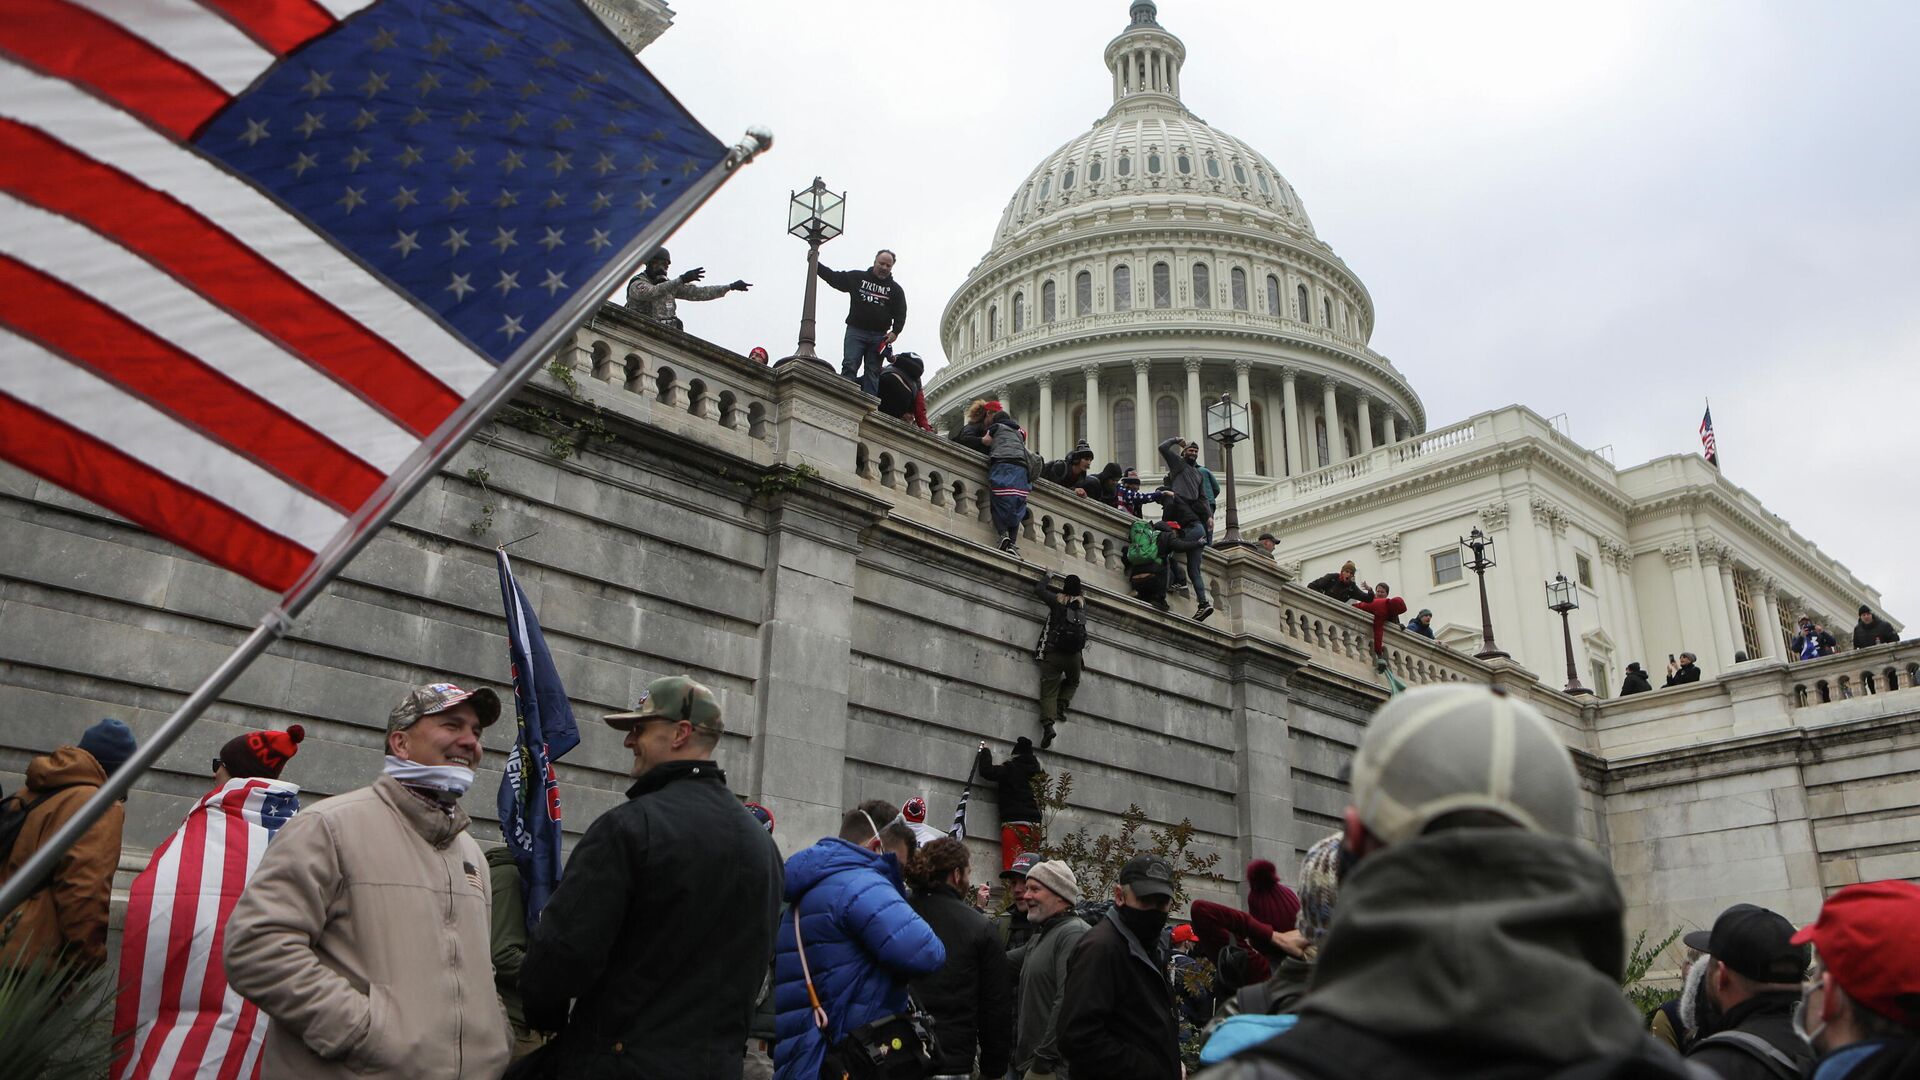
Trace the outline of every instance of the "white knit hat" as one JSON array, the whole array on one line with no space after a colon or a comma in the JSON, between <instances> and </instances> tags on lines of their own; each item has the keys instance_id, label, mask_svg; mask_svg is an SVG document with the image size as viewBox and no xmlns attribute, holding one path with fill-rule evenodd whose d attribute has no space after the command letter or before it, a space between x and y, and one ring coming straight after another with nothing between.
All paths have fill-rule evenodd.
<instances>
[{"instance_id":1,"label":"white knit hat","mask_svg":"<svg viewBox=\"0 0 1920 1080\"><path fill-rule=\"evenodd\" d=\"M1081 897L1074 870L1063 861L1052 860L1038 863L1031 867L1027 874L1027 881L1042 885L1062 898L1069 904L1077 904Z\"/></svg>"},{"instance_id":2,"label":"white knit hat","mask_svg":"<svg viewBox=\"0 0 1920 1080\"><path fill-rule=\"evenodd\" d=\"M1580 791L1570 752L1541 712L1503 690L1484 686L1456 684L1421 688L1395 697L1373 717L1353 762L1351 798L1369 832L1388 845L1419 835L1436 819L1458 811L1479 810L1494 812L1530 831L1576 835Z\"/></svg>"}]
</instances>

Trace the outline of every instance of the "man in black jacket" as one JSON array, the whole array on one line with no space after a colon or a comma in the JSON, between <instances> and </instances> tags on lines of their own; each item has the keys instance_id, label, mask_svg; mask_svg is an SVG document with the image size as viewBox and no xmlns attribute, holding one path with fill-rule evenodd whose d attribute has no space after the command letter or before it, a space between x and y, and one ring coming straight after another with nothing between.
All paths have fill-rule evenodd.
<instances>
[{"instance_id":1,"label":"man in black jacket","mask_svg":"<svg viewBox=\"0 0 1920 1080\"><path fill-rule=\"evenodd\" d=\"M1094 454L1085 440L1079 440L1065 459L1047 464L1041 474L1043 478L1081 496L1088 496L1100 489L1098 482L1089 477Z\"/></svg>"},{"instance_id":2,"label":"man in black jacket","mask_svg":"<svg viewBox=\"0 0 1920 1080\"><path fill-rule=\"evenodd\" d=\"M1682 651L1678 656L1678 661L1669 660L1668 674L1663 684L1663 688L1700 682L1701 672L1697 665L1697 656L1689 651Z\"/></svg>"},{"instance_id":3,"label":"man in black jacket","mask_svg":"<svg viewBox=\"0 0 1920 1080\"><path fill-rule=\"evenodd\" d=\"M1641 667L1638 662L1631 662L1627 667L1620 692L1621 696L1647 692L1652 689L1649 676Z\"/></svg>"},{"instance_id":4,"label":"man in black jacket","mask_svg":"<svg viewBox=\"0 0 1920 1080\"><path fill-rule=\"evenodd\" d=\"M877 252L872 267L863 271L834 271L822 264L816 267L819 278L835 289L850 294L850 306L843 348L842 375L859 383L865 394L876 395L881 365L881 351L896 340L904 328L907 306L903 290L892 274L896 256L889 249Z\"/></svg>"},{"instance_id":5,"label":"man in black jacket","mask_svg":"<svg viewBox=\"0 0 1920 1080\"><path fill-rule=\"evenodd\" d=\"M1042 571L1036 584L1036 594L1049 608L1036 658L1041 674L1039 709L1043 734L1041 749L1048 749L1056 739L1056 724L1063 722L1083 673L1083 654L1088 641L1086 604L1080 579L1075 575L1067 575L1059 592L1052 590L1049 573Z\"/></svg>"},{"instance_id":6,"label":"man in black jacket","mask_svg":"<svg viewBox=\"0 0 1920 1080\"><path fill-rule=\"evenodd\" d=\"M980 742L975 770L982 779L997 784L997 802L1001 826L1002 876L1013 869L1021 854L1034 848L1041 816L1035 785L1035 777L1044 778L1045 774L1038 761L1031 740L1023 735L1016 740L1014 751L1003 764L995 765L986 741Z\"/></svg>"},{"instance_id":7,"label":"man in black jacket","mask_svg":"<svg viewBox=\"0 0 1920 1080\"><path fill-rule=\"evenodd\" d=\"M1752 904L1736 904L1721 913L1710 931L1696 931L1685 936L1684 945L1707 955L1701 962L1709 965L1701 986L1696 1037L1686 1054L1689 1060L1705 1065L1725 1080L1769 1080L1803 1075L1814 1060L1812 1050L1793 1030L1793 1010L1799 1000L1801 981L1810 962L1809 947L1792 945L1795 928L1784 916Z\"/></svg>"},{"instance_id":8,"label":"man in black jacket","mask_svg":"<svg viewBox=\"0 0 1920 1080\"><path fill-rule=\"evenodd\" d=\"M1368 602L1374 598L1372 588L1362 581L1356 581L1357 568L1352 561L1346 561L1338 572L1328 573L1308 583L1307 588L1324 594L1343 604L1355 602Z\"/></svg>"},{"instance_id":9,"label":"man in black jacket","mask_svg":"<svg viewBox=\"0 0 1920 1080\"><path fill-rule=\"evenodd\" d=\"M1858 612L1859 618L1853 633L1854 648L1861 649L1881 644L1896 643L1899 639L1898 632L1888 623L1878 618L1868 605L1861 605Z\"/></svg>"},{"instance_id":10,"label":"man in black jacket","mask_svg":"<svg viewBox=\"0 0 1920 1080\"><path fill-rule=\"evenodd\" d=\"M916 353L904 352L893 356L892 362L885 366L878 377L876 393L880 400L879 411L883 414L912 424L926 431L933 431L926 418L921 378L924 371L924 361Z\"/></svg>"},{"instance_id":11,"label":"man in black jacket","mask_svg":"<svg viewBox=\"0 0 1920 1080\"><path fill-rule=\"evenodd\" d=\"M1011 1054L1013 1019L1013 975L1005 949L992 925L962 897L971 890L970 856L964 843L944 836L922 847L911 859L907 875L916 890L909 903L942 941L947 959L939 971L912 980L914 999L931 1015L938 1052L932 1059L932 1077L972 1077L977 1053L981 1076L996 1078L1005 1075Z\"/></svg>"},{"instance_id":12,"label":"man in black jacket","mask_svg":"<svg viewBox=\"0 0 1920 1080\"><path fill-rule=\"evenodd\" d=\"M682 675L654 680L633 710L605 717L634 755L629 801L596 818L570 857L561 884L540 916L522 962L520 984L528 1025L539 1031L560 1031L557 1072L570 1078L694 1076L739 1080L750 1015L766 973L782 886L782 864L773 840L731 792L711 756L725 727L712 691Z\"/></svg>"},{"instance_id":13,"label":"man in black jacket","mask_svg":"<svg viewBox=\"0 0 1920 1080\"><path fill-rule=\"evenodd\" d=\"M1165 859L1151 854L1135 856L1123 868L1114 895L1115 902L1102 921L1089 930L1070 958L1058 1024L1059 1042L1070 1076L1111 1080L1180 1080L1179 1033L1166 963L1159 945L1174 893L1172 867Z\"/></svg>"}]
</instances>

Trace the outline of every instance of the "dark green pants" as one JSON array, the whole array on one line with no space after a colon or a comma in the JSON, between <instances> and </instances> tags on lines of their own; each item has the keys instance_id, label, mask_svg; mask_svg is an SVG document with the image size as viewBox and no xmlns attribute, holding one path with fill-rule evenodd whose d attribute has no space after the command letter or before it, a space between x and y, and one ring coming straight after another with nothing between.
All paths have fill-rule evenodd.
<instances>
[{"instance_id":1,"label":"dark green pants","mask_svg":"<svg viewBox=\"0 0 1920 1080\"><path fill-rule=\"evenodd\" d=\"M1040 717L1044 721L1062 721L1080 681L1082 670L1082 653L1049 650L1042 653L1038 661L1041 671Z\"/></svg>"}]
</instances>

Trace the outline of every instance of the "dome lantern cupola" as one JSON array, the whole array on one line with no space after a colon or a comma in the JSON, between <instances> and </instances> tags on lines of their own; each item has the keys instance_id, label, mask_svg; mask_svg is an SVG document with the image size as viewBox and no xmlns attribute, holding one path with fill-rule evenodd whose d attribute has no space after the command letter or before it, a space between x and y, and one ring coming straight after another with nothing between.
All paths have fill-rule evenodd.
<instances>
[{"instance_id":1,"label":"dome lantern cupola","mask_svg":"<svg viewBox=\"0 0 1920 1080\"><path fill-rule=\"evenodd\" d=\"M1105 49L1105 62L1112 75L1115 108L1147 95L1178 102L1180 71L1186 56L1185 44L1157 23L1157 7L1149 0L1135 0L1130 9L1130 25Z\"/></svg>"}]
</instances>

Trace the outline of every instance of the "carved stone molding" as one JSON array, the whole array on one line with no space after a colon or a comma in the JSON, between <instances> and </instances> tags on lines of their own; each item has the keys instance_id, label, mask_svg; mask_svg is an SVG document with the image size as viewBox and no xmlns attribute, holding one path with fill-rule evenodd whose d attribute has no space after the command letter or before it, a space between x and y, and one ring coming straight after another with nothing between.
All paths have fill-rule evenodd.
<instances>
[{"instance_id":1,"label":"carved stone molding","mask_svg":"<svg viewBox=\"0 0 1920 1080\"><path fill-rule=\"evenodd\" d=\"M1303 571L1303 560L1294 560L1280 563L1280 568L1293 580L1299 580Z\"/></svg>"},{"instance_id":2,"label":"carved stone molding","mask_svg":"<svg viewBox=\"0 0 1920 1080\"><path fill-rule=\"evenodd\" d=\"M1278 370L1279 376L1283 383L1296 381L1300 373L1298 368L1291 366L1281 366Z\"/></svg>"},{"instance_id":3,"label":"carved stone molding","mask_svg":"<svg viewBox=\"0 0 1920 1080\"><path fill-rule=\"evenodd\" d=\"M1151 369L1152 361L1150 358L1139 357L1133 359L1131 362L1133 369L1136 373L1146 373Z\"/></svg>"},{"instance_id":4,"label":"carved stone molding","mask_svg":"<svg viewBox=\"0 0 1920 1080\"><path fill-rule=\"evenodd\" d=\"M1183 358L1183 364L1184 368L1187 372L1194 373L1200 371L1202 364L1202 359L1197 356L1188 356Z\"/></svg>"},{"instance_id":5,"label":"carved stone molding","mask_svg":"<svg viewBox=\"0 0 1920 1080\"><path fill-rule=\"evenodd\" d=\"M1677 569L1692 565L1694 553L1692 546L1683 542L1674 542L1662 547L1662 554L1671 568Z\"/></svg>"},{"instance_id":6,"label":"carved stone molding","mask_svg":"<svg viewBox=\"0 0 1920 1080\"><path fill-rule=\"evenodd\" d=\"M1385 559L1398 557L1401 544L1401 533L1394 532L1372 538L1372 543L1379 558Z\"/></svg>"},{"instance_id":7,"label":"carved stone molding","mask_svg":"<svg viewBox=\"0 0 1920 1080\"><path fill-rule=\"evenodd\" d=\"M794 400L787 403L788 414L795 419L849 438L855 438L859 435L860 422L859 418L842 414L805 400Z\"/></svg>"},{"instance_id":8,"label":"carved stone molding","mask_svg":"<svg viewBox=\"0 0 1920 1080\"><path fill-rule=\"evenodd\" d=\"M1753 577L1753 581L1763 597L1778 597L1779 580L1771 574L1763 572L1758 572Z\"/></svg>"},{"instance_id":9,"label":"carved stone molding","mask_svg":"<svg viewBox=\"0 0 1920 1080\"><path fill-rule=\"evenodd\" d=\"M1246 374L1251 372L1253 365L1251 360L1240 358L1233 361L1233 369L1237 375Z\"/></svg>"},{"instance_id":10,"label":"carved stone molding","mask_svg":"<svg viewBox=\"0 0 1920 1080\"><path fill-rule=\"evenodd\" d=\"M1630 568L1635 555L1624 542L1608 537L1604 537L1597 541L1605 564L1624 570Z\"/></svg>"},{"instance_id":11,"label":"carved stone molding","mask_svg":"<svg viewBox=\"0 0 1920 1080\"><path fill-rule=\"evenodd\" d=\"M1081 373L1085 379L1097 382L1099 380L1100 368L1098 364L1086 364L1081 366Z\"/></svg>"},{"instance_id":12,"label":"carved stone molding","mask_svg":"<svg viewBox=\"0 0 1920 1080\"><path fill-rule=\"evenodd\" d=\"M1486 530L1490 532L1495 529L1506 528L1509 512L1509 505L1502 500L1479 508L1478 513Z\"/></svg>"},{"instance_id":13,"label":"carved stone molding","mask_svg":"<svg viewBox=\"0 0 1920 1080\"><path fill-rule=\"evenodd\" d=\"M1053 383L1053 375L1049 372L1043 372L1038 374L1034 377L1036 384L1041 388L1050 388Z\"/></svg>"}]
</instances>

